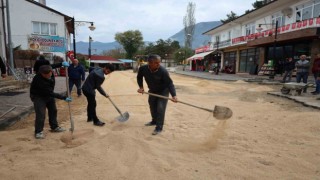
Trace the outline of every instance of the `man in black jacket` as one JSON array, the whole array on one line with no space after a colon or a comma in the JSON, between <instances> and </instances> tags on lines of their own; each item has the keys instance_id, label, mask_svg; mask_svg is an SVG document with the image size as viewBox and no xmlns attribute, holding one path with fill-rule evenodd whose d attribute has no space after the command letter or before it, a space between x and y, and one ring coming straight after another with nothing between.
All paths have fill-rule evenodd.
<instances>
[{"instance_id":1,"label":"man in black jacket","mask_svg":"<svg viewBox=\"0 0 320 180\"><path fill-rule=\"evenodd\" d=\"M32 81L30 89L30 97L33 102L36 115L35 120L35 137L38 139L43 139L44 137L43 130L45 118L46 108L48 109L49 123L52 132L60 132L65 131L63 128L59 127L57 120L57 110L56 105L55 98L64 100L70 103L71 99L67 97L54 92L54 88L55 84L52 75L52 67L49 65L43 65L39 67L39 72L35 76Z\"/></svg>"},{"instance_id":2,"label":"man in black jacket","mask_svg":"<svg viewBox=\"0 0 320 180\"><path fill-rule=\"evenodd\" d=\"M148 65L141 66L138 71L137 78L137 82L139 86L138 92L143 94L144 90L143 83L143 78L144 78L148 86L150 94L151 93L157 94L168 97L170 92L173 102L177 102L176 91L172 80L169 75L168 71L164 67L160 66L161 57L157 55L150 55L148 58ZM159 97L149 96L148 102L152 118L151 122L144 125L149 126L156 126L154 132L151 134L156 135L162 132L164 122L166 107L168 100Z\"/></svg>"},{"instance_id":3,"label":"man in black jacket","mask_svg":"<svg viewBox=\"0 0 320 180\"><path fill-rule=\"evenodd\" d=\"M295 68L295 61L293 61L293 58L289 57L286 61L285 63L284 61L284 67L285 73L283 77L283 81L282 82L284 83L289 82L291 81L292 73ZM288 78L288 81L285 80Z\"/></svg>"},{"instance_id":4,"label":"man in black jacket","mask_svg":"<svg viewBox=\"0 0 320 180\"><path fill-rule=\"evenodd\" d=\"M91 71L84 83L82 87L83 94L86 96L88 104L87 107L87 122L92 122L93 120L93 124L97 126L101 126L105 125L105 123L99 120L96 114L96 101L95 97L96 95L95 90L97 89L102 96L108 97L108 96L101 86L103 83L105 79L104 75L108 75L114 71L114 69L113 65L109 64L105 64L102 68L96 68Z\"/></svg>"}]
</instances>

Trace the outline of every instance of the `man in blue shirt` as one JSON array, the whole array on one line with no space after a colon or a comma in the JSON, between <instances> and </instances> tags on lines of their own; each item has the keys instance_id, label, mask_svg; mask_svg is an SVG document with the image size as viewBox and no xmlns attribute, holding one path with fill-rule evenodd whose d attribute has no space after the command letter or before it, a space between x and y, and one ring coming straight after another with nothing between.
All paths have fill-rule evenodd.
<instances>
[{"instance_id":1,"label":"man in blue shirt","mask_svg":"<svg viewBox=\"0 0 320 180\"><path fill-rule=\"evenodd\" d=\"M138 93L144 93L143 81L143 77L144 78L148 86L150 94L151 93L157 94L168 97L170 93L174 102L177 102L176 91L172 80L170 77L168 71L164 67L160 66L161 57L157 55L150 55L148 58L148 65L141 66L138 71L137 78L137 82L139 86ZM167 99L159 98L160 97L149 96L148 102L152 118L151 122L144 125L149 126L156 126L154 132L151 134L156 135L162 132L164 122L166 106L168 101Z\"/></svg>"},{"instance_id":2,"label":"man in blue shirt","mask_svg":"<svg viewBox=\"0 0 320 180\"><path fill-rule=\"evenodd\" d=\"M71 95L71 93L72 89L74 85L75 85L77 89L77 93L78 97L82 95L81 92L81 82L85 80L85 72L84 68L79 62L77 59L75 59L71 62L73 63L68 67L69 85L69 90Z\"/></svg>"}]
</instances>

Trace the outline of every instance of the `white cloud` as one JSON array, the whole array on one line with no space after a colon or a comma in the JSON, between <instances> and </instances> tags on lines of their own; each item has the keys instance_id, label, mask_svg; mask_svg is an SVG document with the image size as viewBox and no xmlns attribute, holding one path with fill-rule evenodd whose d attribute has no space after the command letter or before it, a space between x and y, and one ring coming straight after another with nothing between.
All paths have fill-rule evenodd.
<instances>
[{"instance_id":1,"label":"white cloud","mask_svg":"<svg viewBox=\"0 0 320 180\"><path fill-rule=\"evenodd\" d=\"M95 41L106 42L113 42L115 33L130 30L140 30L142 33L145 41L155 41L161 38L166 39L183 29L183 17L186 13L187 6L190 1L184 0L160 0L156 1L152 0L80 0L47 0L47 6L52 8L71 17L74 16L77 21L91 21L95 22L96 30L92 31L83 26L77 27L76 41L88 41L88 35L92 36ZM194 2L196 6L195 14L196 22L217 21L221 19L225 19L227 14L232 11L241 16L246 11L244 10L253 9L252 4L255 0L198 0Z\"/></svg>"}]
</instances>

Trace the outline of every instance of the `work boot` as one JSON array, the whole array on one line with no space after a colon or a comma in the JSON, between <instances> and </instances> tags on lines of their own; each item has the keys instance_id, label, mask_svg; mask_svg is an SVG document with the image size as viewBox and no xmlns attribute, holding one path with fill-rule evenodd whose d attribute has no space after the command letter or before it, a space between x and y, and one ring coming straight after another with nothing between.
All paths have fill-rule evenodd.
<instances>
[{"instance_id":1,"label":"work boot","mask_svg":"<svg viewBox=\"0 0 320 180\"><path fill-rule=\"evenodd\" d=\"M94 122L94 125L97 126L104 126L105 124L105 123L101 121L98 121Z\"/></svg>"},{"instance_id":2,"label":"work boot","mask_svg":"<svg viewBox=\"0 0 320 180\"><path fill-rule=\"evenodd\" d=\"M146 122L145 126L155 126L156 124L156 122L155 121L151 121L147 123Z\"/></svg>"}]
</instances>

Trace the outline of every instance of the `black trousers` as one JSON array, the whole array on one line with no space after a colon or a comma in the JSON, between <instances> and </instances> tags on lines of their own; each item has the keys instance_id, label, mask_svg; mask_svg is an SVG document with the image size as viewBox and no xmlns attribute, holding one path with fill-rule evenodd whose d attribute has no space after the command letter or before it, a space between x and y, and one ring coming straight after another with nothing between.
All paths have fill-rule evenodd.
<instances>
[{"instance_id":1,"label":"black trousers","mask_svg":"<svg viewBox=\"0 0 320 180\"><path fill-rule=\"evenodd\" d=\"M81 79L73 79L69 78L69 88L70 94L72 90L74 85L76 86L77 90L77 95L81 95Z\"/></svg>"},{"instance_id":2,"label":"black trousers","mask_svg":"<svg viewBox=\"0 0 320 180\"><path fill-rule=\"evenodd\" d=\"M97 104L96 102L95 95L88 93L85 91L83 91L83 93L86 97L88 103L87 106L87 116L88 120L93 120L93 122L98 122L99 120L96 114L96 108Z\"/></svg>"},{"instance_id":3,"label":"black trousers","mask_svg":"<svg viewBox=\"0 0 320 180\"><path fill-rule=\"evenodd\" d=\"M150 111L152 118L152 122L156 124L156 129L161 130L162 130L164 122L165 117L165 113L168 100L166 99L161 98L153 96L149 96L148 102L149 104ZM167 89L160 93L154 93L164 96L169 97L169 93L168 89Z\"/></svg>"},{"instance_id":4,"label":"black trousers","mask_svg":"<svg viewBox=\"0 0 320 180\"><path fill-rule=\"evenodd\" d=\"M48 109L49 123L50 127L52 130L58 127L57 116L57 111L55 99L51 97L49 98L36 97L32 97L31 99L33 102L36 116L35 119L35 133L38 133L43 131L46 114L46 108Z\"/></svg>"}]
</instances>

